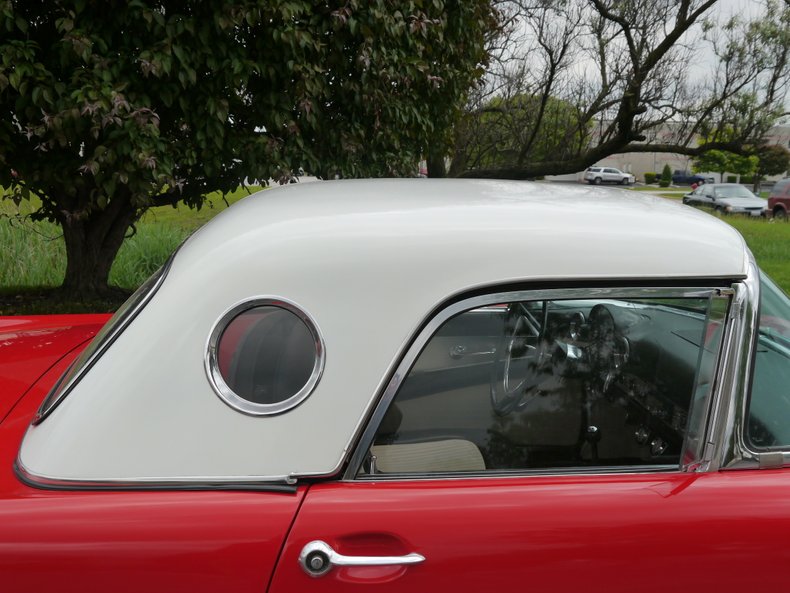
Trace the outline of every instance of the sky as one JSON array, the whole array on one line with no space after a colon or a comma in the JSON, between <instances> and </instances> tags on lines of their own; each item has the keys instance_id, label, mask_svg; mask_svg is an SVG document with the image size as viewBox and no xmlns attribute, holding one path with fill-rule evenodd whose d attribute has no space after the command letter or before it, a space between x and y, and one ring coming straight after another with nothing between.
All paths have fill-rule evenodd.
<instances>
[{"instance_id":1,"label":"sky","mask_svg":"<svg viewBox=\"0 0 790 593\"><path fill-rule=\"evenodd\" d=\"M719 0L716 7L712 10L717 13L723 15L742 14L746 17L751 17L756 16L765 10L761 2L753 0Z\"/></svg>"},{"instance_id":2,"label":"sky","mask_svg":"<svg viewBox=\"0 0 790 593\"><path fill-rule=\"evenodd\" d=\"M718 0L717 4L707 13L707 17L719 20L725 20L734 15L739 15L745 20L757 18L765 12L765 6L763 2L759 0ZM700 49L697 58L696 64L692 67L692 73L698 73L704 76L705 72L710 70L716 63L712 50L708 49Z\"/></svg>"}]
</instances>

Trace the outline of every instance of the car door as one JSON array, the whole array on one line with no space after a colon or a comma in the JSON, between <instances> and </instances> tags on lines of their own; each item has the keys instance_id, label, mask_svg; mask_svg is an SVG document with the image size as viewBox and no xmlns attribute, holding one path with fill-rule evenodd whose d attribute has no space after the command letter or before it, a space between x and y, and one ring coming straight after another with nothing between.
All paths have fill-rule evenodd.
<instances>
[{"instance_id":1,"label":"car door","mask_svg":"<svg viewBox=\"0 0 790 593\"><path fill-rule=\"evenodd\" d=\"M380 406L344 480L316 484L310 487L284 549L270 591L477 591L522 590L573 592L584 590L615 592L689 590L744 591L756 582L769 589L784 588L787 557L784 534L790 525L790 477L785 469L706 473L685 471L699 449L719 357L727 299L666 295L658 300L638 297L566 300L518 301L495 305L488 301L447 320L427 343L419 340L397 372Z\"/></svg>"},{"instance_id":2,"label":"car door","mask_svg":"<svg viewBox=\"0 0 790 593\"><path fill-rule=\"evenodd\" d=\"M62 489L56 485L33 487L24 481L24 472L14 470L19 443L49 385L61 376L74 353L48 371L2 423L0 433L0 590L10 593L38 593L51 590L65 593L166 591L192 593L225 592L264 593L286 535L306 489L235 485L232 489L206 483L182 490L163 484L132 490L122 488Z\"/></svg>"},{"instance_id":3,"label":"car door","mask_svg":"<svg viewBox=\"0 0 790 593\"><path fill-rule=\"evenodd\" d=\"M529 590L571 593L581 590L619 593L688 590L741 592L757 582L770 590L783 590L787 558L785 534L790 527L787 471L753 471L747 474L681 474L610 476L572 476L500 479L438 480L313 485L283 552L271 591L339 592L344 591L466 591ZM419 554L425 560L415 565L336 567L323 576L309 577L300 566L299 554L315 540L327 542L337 551L353 559Z\"/></svg>"},{"instance_id":4,"label":"car door","mask_svg":"<svg viewBox=\"0 0 790 593\"><path fill-rule=\"evenodd\" d=\"M688 201L691 203L703 203L705 194L705 186L699 186L691 192L688 197Z\"/></svg>"},{"instance_id":5,"label":"car door","mask_svg":"<svg viewBox=\"0 0 790 593\"><path fill-rule=\"evenodd\" d=\"M705 205L711 206L715 203L714 194L714 188L710 185L706 184L701 186L701 190L698 200L700 204Z\"/></svg>"}]
</instances>

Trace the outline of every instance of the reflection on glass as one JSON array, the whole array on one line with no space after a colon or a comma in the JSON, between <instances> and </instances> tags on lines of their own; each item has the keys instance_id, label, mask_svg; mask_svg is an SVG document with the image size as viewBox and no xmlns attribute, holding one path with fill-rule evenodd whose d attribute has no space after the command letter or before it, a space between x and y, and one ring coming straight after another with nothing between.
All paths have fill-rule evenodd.
<instances>
[{"instance_id":1,"label":"reflection on glass","mask_svg":"<svg viewBox=\"0 0 790 593\"><path fill-rule=\"evenodd\" d=\"M718 355L728 298L712 296L708 298L591 299L515 302L465 311L446 322L427 343L405 379L377 433L368 470L378 473L539 469L571 467L632 466L676 466L695 453L708 408L710 388Z\"/></svg>"},{"instance_id":2,"label":"reflection on glass","mask_svg":"<svg viewBox=\"0 0 790 593\"><path fill-rule=\"evenodd\" d=\"M787 447L790 443L790 368L790 300L766 275L761 276L760 326L755 355L755 364L749 408L747 432L747 438L754 447L760 449L776 447Z\"/></svg>"}]
</instances>

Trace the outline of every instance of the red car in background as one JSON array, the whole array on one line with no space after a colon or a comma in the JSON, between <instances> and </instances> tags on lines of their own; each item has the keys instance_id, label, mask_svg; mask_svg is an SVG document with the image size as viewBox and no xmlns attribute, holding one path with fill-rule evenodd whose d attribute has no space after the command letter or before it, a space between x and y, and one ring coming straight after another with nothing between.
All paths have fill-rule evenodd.
<instances>
[{"instance_id":1,"label":"red car in background","mask_svg":"<svg viewBox=\"0 0 790 593\"><path fill-rule=\"evenodd\" d=\"M790 179L784 179L777 182L772 189L768 198L768 210L771 216L776 219L786 221L788 217L788 211L790 211Z\"/></svg>"},{"instance_id":2,"label":"red car in background","mask_svg":"<svg viewBox=\"0 0 790 593\"><path fill-rule=\"evenodd\" d=\"M669 201L591 187L501 181L383 180L289 185L245 198L198 230L113 317L82 315L0 319L0 584L3 592L241 592L588 591L627 592L784 590L787 582L787 536L790 518L790 300L758 269L738 232L710 215Z\"/></svg>"}]
</instances>

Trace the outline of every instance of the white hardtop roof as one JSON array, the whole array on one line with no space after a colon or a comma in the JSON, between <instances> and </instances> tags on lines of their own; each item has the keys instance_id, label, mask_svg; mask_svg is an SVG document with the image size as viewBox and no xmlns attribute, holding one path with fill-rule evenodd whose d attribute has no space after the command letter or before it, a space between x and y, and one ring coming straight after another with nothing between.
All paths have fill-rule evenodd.
<instances>
[{"instance_id":1,"label":"white hardtop roof","mask_svg":"<svg viewBox=\"0 0 790 593\"><path fill-rule=\"evenodd\" d=\"M224 212L193 238L187 248L197 258L216 254L217 245L233 239L235 252L246 242L253 245L264 243L292 250L296 241L300 252L314 250L331 264L365 260L369 248L388 252L388 260L404 266L401 274L419 273L418 268L436 262L419 262L426 255L446 263L467 257L502 261L507 271L496 277L489 266L474 270L473 285L510 279L564 278L687 277L728 277L746 274L745 243L733 228L706 214L669 200L637 192L572 184L470 180L387 179L327 182L301 185L295 184L255 194ZM338 242L352 246L346 253L337 251Z\"/></svg>"},{"instance_id":2,"label":"white hardtop roof","mask_svg":"<svg viewBox=\"0 0 790 593\"><path fill-rule=\"evenodd\" d=\"M157 294L47 420L28 431L19 459L32 475L65 480L212 480L273 479L289 475L324 475L336 471L386 376L415 332L440 302L468 290L517 282L595 279L626 287L631 279L692 279L745 277L748 253L740 234L714 217L670 201L629 191L547 183L414 179L296 184L251 195L216 217L183 245ZM208 338L216 322L235 304L258 296L287 299L306 311L316 323L326 346L325 370L313 394L295 408L278 416L250 417L230 408L213 392L204 368Z\"/></svg>"}]
</instances>

